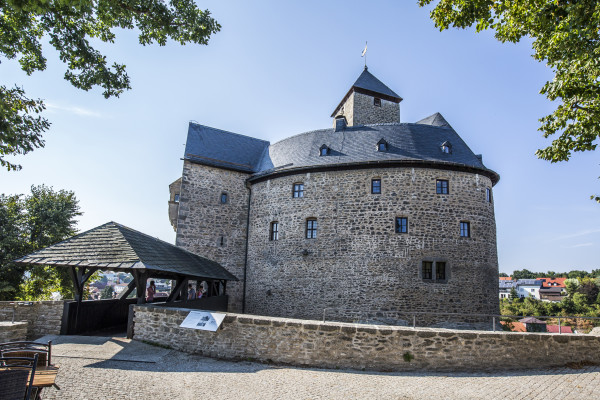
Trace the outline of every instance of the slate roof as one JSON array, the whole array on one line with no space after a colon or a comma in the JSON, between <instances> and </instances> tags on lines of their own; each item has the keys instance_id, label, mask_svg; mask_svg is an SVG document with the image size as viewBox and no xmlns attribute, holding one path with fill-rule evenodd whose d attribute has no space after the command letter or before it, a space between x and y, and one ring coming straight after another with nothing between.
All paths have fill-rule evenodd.
<instances>
[{"instance_id":1,"label":"slate roof","mask_svg":"<svg viewBox=\"0 0 600 400\"><path fill-rule=\"evenodd\" d=\"M253 178L276 172L308 167L331 166L364 163L384 163L404 161L436 163L440 165L458 165L478 169L488 173L494 184L499 180L499 176L487 168L449 124L442 126L431 125L445 121L441 115L435 115L416 123L404 123L382 124L348 127L336 133L332 128L308 132L287 138L269 146L269 142L191 123L187 141L185 159L193 162L255 174ZM377 151L377 144L383 138L388 144L387 151ZM444 153L440 146L445 142L452 144L452 153ZM320 156L319 148L323 145L328 146L331 150L327 156Z\"/></svg>"},{"instance_id":2,"label":"slate roof","mask_svg":"<svg viewBox=\"0 0 600 400\"><path fill-rule=\"evenodd\" d=\"M369 72L366 66L361 74L335 109L331 116L334 117L337 112L346 101L350 94L355 91L371 95L380 95L381 98L398 103L403 100L401 97Z\"/></svg>"},{"instance_id":3,"label":"slate roof","mask_svg":"<svg viewBox=\"0 0 600 400\"><path fill-rule=\"evenodd\" d=\"M40 265L88 267L128 272L133 269L149 271L151 275L155 274L168 276L183 275L191 278L210 279L237 280L237 278L226 270L218 263L199 256L173 245L114 222L109 222L68 239L30 254L14 262Z\"/></svg>"},{"instance_id":4,"label":"slate roof","mask_svg":"<svg viewBox=\"0 0 600 400\"><path fill-rule=\"evenodd\" d=\"M269 145L269 142L251 137L213 128L190 122L188 130L184 159L202 164L245 172L256 172Z\"/></svg>"},{"instance_id":5,"label":"slate roof","mask_svg":"<svg viewBox=\"0 0 600 400\"><path fill-rule=\"evenodd\" d=\"M385 95L401 100L402 98L368 71L367 66L365 68L353 85L352 88L358 88Z\"/></svg>"},{"instance_id":6,"label":"slate roof","mask_svg":"<svg viewBox=\"0 0 600 400\"><path fill-rule=\"evenodd\" d=\"M539 324L546 324L546 322L544 321L542 321L533 317L527 317L520 320L518 321L521 323L526 324L530 323Z\"/></svg>"}]
</instances>

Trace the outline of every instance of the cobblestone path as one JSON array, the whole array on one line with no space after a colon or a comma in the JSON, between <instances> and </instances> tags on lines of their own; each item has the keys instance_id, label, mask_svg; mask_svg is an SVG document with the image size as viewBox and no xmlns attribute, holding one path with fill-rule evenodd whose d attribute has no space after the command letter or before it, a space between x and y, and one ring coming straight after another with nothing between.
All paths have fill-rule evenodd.
<instances>
[{"instance_id":1,"label":"cobblestone path","mask_svg":"<svg viewBox=\"0 0 600 400\"><path fill-rule=\"evenodd\" d=\"M600 367L568 368L487 373L387 373L283 367L249 362L237 362L221 361L159 348L121 338L106 339L111 344L104 353L97 343L92 346L94 350L87 351L78 344L63 343L55 346L54 363L61 367L57 382L61 390L46 387L42 394L43 399L150 399L154 400L171 399L231 399L235 400L248 399L359 399L363 400L390 399L562 399L600 399ZM115 357L114 347L119 347L120 357Z\"/></svg>"}]
</instances>

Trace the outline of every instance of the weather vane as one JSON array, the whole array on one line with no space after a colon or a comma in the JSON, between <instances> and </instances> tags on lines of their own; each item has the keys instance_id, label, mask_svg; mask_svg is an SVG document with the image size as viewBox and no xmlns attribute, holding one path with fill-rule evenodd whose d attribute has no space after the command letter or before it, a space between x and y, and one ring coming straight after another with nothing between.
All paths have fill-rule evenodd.
<instances>
[{"instance_id":1,"label":"weather vane","mask_svg":"<svg viewBox=\"0 0 600 400\"><path fill-rule=\"evenodd\" d=\"M367 59L366 55L367 51L367 42L365 42L365 46L363 51L362 52L361 58L362 57L364 57L365 61L365 69L367 69Z\"/></svg>"}]
</instances>

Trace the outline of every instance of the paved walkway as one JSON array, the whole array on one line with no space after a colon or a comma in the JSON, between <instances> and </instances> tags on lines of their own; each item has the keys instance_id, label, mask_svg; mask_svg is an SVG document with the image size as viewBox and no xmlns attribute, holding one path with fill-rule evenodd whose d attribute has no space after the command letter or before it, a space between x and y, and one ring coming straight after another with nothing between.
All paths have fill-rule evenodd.
<instances>
[{"instance_id":1,"label":"paved walkway","mask_svg":"<svg viewBox=\"0 0 600 400\"><path fill-rule=\"evenodd\" d=\"M236 400L249 399L267 400L272 399L358 399L362 400L397 399L576 399L600 399L600 367L547 369L491 373L386 373L282 367L248 362L232 362L216 360L160 348L121 338L110 338L63 336L54 338L53 362L61 367L57 381L61 389L48 388L42 393L45 400L54 399L150 399L154 400L171 399L232 399Z\"/></svg>"}]
</instances>

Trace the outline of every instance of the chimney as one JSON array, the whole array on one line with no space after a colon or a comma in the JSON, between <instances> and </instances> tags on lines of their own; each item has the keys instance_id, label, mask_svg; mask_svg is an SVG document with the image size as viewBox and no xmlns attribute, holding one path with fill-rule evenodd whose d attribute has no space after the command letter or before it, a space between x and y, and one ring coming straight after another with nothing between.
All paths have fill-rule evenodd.
<instances>
[{"instance_id":1,"label":"chimney","mask_svg":"<svg viewBox=\"0 0 600 400\"><path fill-rule=\"evenodd\" d=\"M338 132L342 130L347 126L347 122L345 116L341 115L339 115L335 117L334 121L333 128L335 132Z\"/></svg>"}]
</instances>

